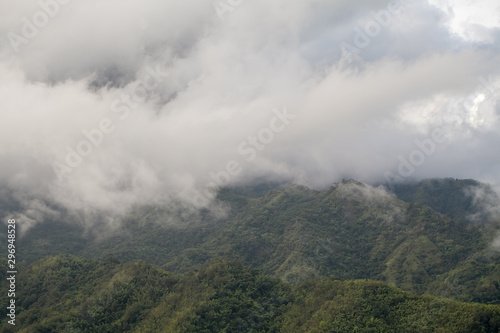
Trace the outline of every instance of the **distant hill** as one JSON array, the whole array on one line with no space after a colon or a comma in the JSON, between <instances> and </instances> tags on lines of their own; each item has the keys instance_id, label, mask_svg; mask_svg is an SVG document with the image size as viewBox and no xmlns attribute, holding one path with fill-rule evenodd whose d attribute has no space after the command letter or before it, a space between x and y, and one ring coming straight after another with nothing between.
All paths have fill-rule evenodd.
<instances>
[{"instance_id":1,"label":"distant hill","mask_svg":"<svg viewBox=\"0 0 500 333\"><path fill-rule=\"evenodd\" d=\"M418 182L412 182L393 184L392 189L399 199L408 202L418 203L429 206L438 212L446 215L452 219L459 221L466 221L484 223L493 218L486 208L489 206L500 206L500 199L491 186L471 179L462 180L449 178L444 179L428 179Z\"/></svg>"},{"instance_id":2,"label":"distant hill","mask_svg":"<svg viewBox=\"0 0 500 333\"><path fill-rule=\"evenodd\" d=\"M500 306L465 303L407 292L378 282L364 280L342 281L330 278L309 281L296 285L288 285L234 261L214 261L206 264L199 270L180 275L172 274L145 262L120 262L112 257L97 261L76 258L71 256L48 257L26 268L18 277L17 315L15 329L6 324L6 308L0 308L0 332L234 332L498 332L500 328ZM7 281L2 278L0 288L5 291ZM0 269L6 270L5 260L1 260ZM2 304L7 303L3 292L0 296Z\"/></svg>"},{"instance_id":3,"label":"distant hill","mask_svg":"<svg viewBox=\"0 0 500 333\"><path fill-rule=\"evenodd\" d=\"M485 185L477 182L446 179L397 186L394 194L381 187L373 187L353 181L344 181L320 192L296 185L281 189L271 190L264 194L263 188L236 190L222 189L211 209L194 211L173 205L168 207L138 207L123 220L119 228L112 230L97 225L91 232L71 221L71 216L35 225L24 238L19 239L19 256L24 266L48 255L69 254L90 258L99 258L111 254L122 260L146 260L174 273L182 273L198 269L212 259L238 260L249 266L260 269L265 275L296 283L316 277L331 277L343 280L356 279L369 279L383 281L406 290L468 301L488 303L500 303L500 256L491 246L497 225L487 219L479 223L470 221L469 216L479 217L481 213L478 203L470 198L473 190L485 192Z\"/></svg>"}]
</instances>

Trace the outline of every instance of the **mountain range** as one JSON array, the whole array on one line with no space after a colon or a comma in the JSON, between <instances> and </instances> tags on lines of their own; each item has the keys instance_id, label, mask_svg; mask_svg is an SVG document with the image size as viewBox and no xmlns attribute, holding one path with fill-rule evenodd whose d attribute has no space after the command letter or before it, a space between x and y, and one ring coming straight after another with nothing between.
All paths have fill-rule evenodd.
<instances>
[{"instance_id":1,"label":"mountain range","mask_svg":"<svg viewBox=\"0 0 500 333\"><path fill-rule=\"evenodd\" d=\"M500 257L496 239L500 221L498 213L499 198L491 186L472 180L444 179L429 179L390 186L372 186L352 180L345 180L322 190L314 190L300 185L280 186L265 184L251 187L222 188L211 206L197 210L174 204L137 207L115 224L97 223L91 226L76 222L75 216L62 211L58 218L35 225L18 240L18 256L28 272L28 280L46 279L38 270L54 272L61 283L66 280L58 270L62 262L70 262L63 271L71 275L103 275L102 284L110 288L120 269L133 270L131 281L141 275L134 267L138 265L166 279L157 299L153 297L146 307L135 306L134 310L142 320L154 313L157 306L168 307L162 297L195 298L183 292L175 297L166 285L170 283L179 287L185 283L196 285L201 280L188 280L207 271L217 270L216 279L225 279L229 271L236 270L273 284L287 300L274 301L274 310L270 312L246 299L259 319L258 331L301 331L301 327L312 325L311 331L344 331L332 323L343 322L337 315L348 309L337 303L340 291L354 303L361 302L360 295L367 292L374 297L380 293L404 303L412 299L417 300L419 311L427 311L429 302L443 304L439 314L445 316L455 316L454 307L471 307L470 312L476 305L461 302L492 303L490 323L496 318L500 301ZM372 316L385 322L372 325L383 331L400 331L397 327L408 327L410 312L403 314L392 308L384 315ZM176 327L170 331L186 331L194 323L191 311L199 315L199 308L211 304L209 299L189 306L179 300L187 310L171 309L165 311L179 320L187 320L183 329ZM84 291L97 297L92 278L81 278L85 280L69 280L76 294L68 294L73 311L84 305L81 300L73 300ZM320 321L312 313L299 320L299 313L311 307L322 313ZM95 272L100 265L116 267L109 272ZM235 331L237 315L226 328L227 332ZM398 318L398 324L386 322L388 313ZM130 304L126 301L117 316L125 315ZM268 296L251 294L261 302L269 302ZM86 318L73 313L71 319L76 323ZM4 199L3 210L11 208ZM209 324L198 318L198 325ZM48 307L64 306L56 302ZM107 321L110 328L118 323ZM200 295L209 295L205 291L200 289ZM366 328L371 326L366 322L360 326ZM322 296L316 300L311 294ZM128 286L139 293L135 286Z\"/></svg>"}]
</instances>

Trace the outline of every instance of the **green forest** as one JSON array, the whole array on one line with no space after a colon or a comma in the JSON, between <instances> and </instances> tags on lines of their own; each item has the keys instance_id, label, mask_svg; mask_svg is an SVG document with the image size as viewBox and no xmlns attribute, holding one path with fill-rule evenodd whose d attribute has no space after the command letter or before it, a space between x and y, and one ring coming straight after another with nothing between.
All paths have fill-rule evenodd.
<instances>
[{"instance_id":1,"label":"green forest","mask_svg":"<svg viewBox=\"0 0 500 333\"><path fill-rule=\"evenodd\" d=\"M398 185L389 191L382 187L373 187L351 180L346 180L319 191L296 185L284 186L265 184L249 188L221 189L212 205L201 210L189 209L181 205L138 207L111 227L98 221L91 227L76 222L76 217L62 211L60 218L36 225L18 240L17 323L15 330L7 324L6 307L2 306L1 314L2 332L356 332L500 332L500 255L493 242L498 233L499 220L490 207L498 207L498 198L488 186L472 180L432 179L416 183ZM2 201L1 210L12 209L12 203ZM6 292L0 295L2 304L7 304ZM1 289L6 290L8 280L2 279ZM2 270L7 271L4 259Z\"/></svg>"},{"instance_id":2,"label":"green forest","mask_svg":"<svg viewBox=\"0 0 500 333\"><path fill-rule=\"evenodd\" d=\"M236 261L215 261L207 264L201 269L178 276L146 262L119 262L116 258L110 257L98 261L62 255L45 259L28 267L19 282L19 298L18 332L387 332L498 332L500 328L500 306L466 303L404 291L380 282L365 280L353 280L343 281L331 278L316 279L291 285L265 275ZM15 331L3 324L2 332ZM2 318L6 311L2 309Z\"/></svg>"}]
</instances>

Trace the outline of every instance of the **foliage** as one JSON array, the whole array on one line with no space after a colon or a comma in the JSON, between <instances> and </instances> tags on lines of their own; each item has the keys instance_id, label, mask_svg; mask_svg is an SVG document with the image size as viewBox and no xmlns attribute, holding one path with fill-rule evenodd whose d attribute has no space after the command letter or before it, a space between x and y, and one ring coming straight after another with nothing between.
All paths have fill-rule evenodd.
<instances>
[{"instance_id":1,"label":"foliage","mask_svg":"<svg viewBox=\"0 0 500 333\"><path fill-rule=\"evenodd\" d=\"M364 280L340 281L332 278L309 280L297 285L291 285L265 276L258 271L235 261L212 261L201 269L181 275L174 275L145 262L120 262L112 257L97 261L67 256L48 257L28 267L19 277L18 285L20 290L16 330L20 332L307 332L496 332L500 329L500 306L463 303L404 291L379 282ZM2 332L12 332L2 317Z\"/></svg>"},{"instance_id":2,"label":"foliage","mask_svg":"<svg viewBox=\"0 0 500 333\"><path fill-rule=\"evenodd\" d=\"M281 190L272 190L262 197L247 197L226 189L220 190L217 203L207 209L196 211L178 205L136 207L113 232L98 224L94 226L96 237L79 226L56 221L38 224L25 236L18 240L20 264L28 264L44 256L65 253L96 259L109 253L122 260L147 260L169 271L182 273L201 268L208 260L220 258L231 260L236 259L269 275L291 282L297 282L316 277L335 277L341 279L374 279L384 281L406 290L454 298L458 300L500 303L499 274L499 256L491 253L489 245L494 232L483 225L468 223L464 217L468 212L476 214L465 194L465 189L478 184L474 181L430 180L421 183L402 185L395 190L407 202L399 200L382 188L375 188L353 181L345 181L320 192L296 185ZM244 189L240 193L260 192L261 188L255 191Z\"/></svg>"}]
</instances>

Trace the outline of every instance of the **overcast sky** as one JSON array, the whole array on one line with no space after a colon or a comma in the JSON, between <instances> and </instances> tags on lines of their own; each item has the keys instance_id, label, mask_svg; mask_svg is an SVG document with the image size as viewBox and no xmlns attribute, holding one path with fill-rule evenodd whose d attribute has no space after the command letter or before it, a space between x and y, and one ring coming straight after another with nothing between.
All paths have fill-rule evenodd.
<instances>
[{"instance_id":1,"label":"overcast sky","mask_svg":"<svg viewBox=\"0 0 500 333\"><path fill-rule=\"evenodd\" d=\"M499 92L500 88L500 4L497 0L361 1L329 0L219 0L156 0L16 1L0 0L0 184L30 208L37 199L50 199L73 209L110 209L118 211L133 204L164 201L176 198L203 203L205 188L213 188L215 183L246 183L261 179L288 180L319 189L347 177L370 183L429 177L471 178L500 184Z\"/></svg>"}]
</instances>

